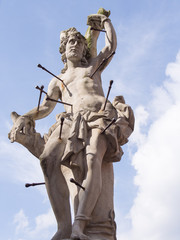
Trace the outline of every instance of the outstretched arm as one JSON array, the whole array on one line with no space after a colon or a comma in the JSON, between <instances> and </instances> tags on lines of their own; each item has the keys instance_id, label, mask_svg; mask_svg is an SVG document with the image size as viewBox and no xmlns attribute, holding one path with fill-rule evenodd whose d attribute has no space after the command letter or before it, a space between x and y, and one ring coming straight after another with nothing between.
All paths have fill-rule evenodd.
<instances>
[{"instance_id":1,"label":"outstretched arm","mask_svg":"<svg viewBox=\"0 0 180 240\"><path fill-rule=\"evenodd\" d=\"M33 121L43 118L47 116L51 113L57 103L46 100L46 95L45 97L40 107L39 106L39 111L37 111L37 107L33 109L27 113L21 116L14 112L11 113L11 117L13 122L13 126L8 136L11 141L12 142L16 141L21 143L25 136L34 134L35 132L35 122ZM60 98L60 89L58 85L59 84L58 80L57 80L53 78L50 83L48 87L48 91L47 93L50 98L57 100Z\"/></svg>"},{"instance_id":2,"label":"outstretched arm","mask_svg":"<svg viewBox=\"0 0 180 240\"><path fill-rule=\"evenodd\" d=\"M100 71L103 71L107 65L108 65L112 58L112 57L109 56L113 56L113 52L114 54L117 46L117 40L115 31L110 19L108 18L104 18L104 20L102 20L102 24L104 25L105 32L106 30L105 37L105 46L99 54L99 56L98 57L101 62L104 60L104 64L103 62L101 69L100 67Z\"/></svg>"},{"instance_id":3,"label":"outstretched arm","mask_svg":"<svg viewBox=\"0 0 180 240\"><path fill-rule=\"evenodd\" d=\"M49 115L53 110L56 104L56 102L48 101L46 98L47 96L45 96L43 101L39 108L39 111L37 111L37 107L35 108L23 115L25 118L25 116L29 117L34 120L37 120L45 117ZM58 87L58 83L59 83L57 79L53 78L50 83L48 87L48 91L47 92L48 97L53 99L57 100L59 99L61 95L59 85Z\"/></svg>"}]
</instances>

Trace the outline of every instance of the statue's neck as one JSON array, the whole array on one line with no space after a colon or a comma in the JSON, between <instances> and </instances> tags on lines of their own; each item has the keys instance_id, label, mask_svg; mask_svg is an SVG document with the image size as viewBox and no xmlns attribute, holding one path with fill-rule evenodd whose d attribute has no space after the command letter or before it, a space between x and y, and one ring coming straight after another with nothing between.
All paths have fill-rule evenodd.
<instances>
[{"instance_id":1,"label":"statue's neck","mask_svg":"<svg viewBox=\"0 0 180 240\"><path fill-rule=\"evenodd\" d=\"M82 65L81 61L77 61L67 60L67 63L68 69L73 69L78 67L82 67Z\"/></svg>"}]
</instances>

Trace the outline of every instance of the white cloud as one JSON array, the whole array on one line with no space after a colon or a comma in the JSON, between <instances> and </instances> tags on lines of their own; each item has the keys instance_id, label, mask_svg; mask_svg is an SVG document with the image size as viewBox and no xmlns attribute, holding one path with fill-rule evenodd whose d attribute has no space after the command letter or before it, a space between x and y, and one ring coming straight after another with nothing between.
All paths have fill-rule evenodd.
<instances>
[{"instance_id":1,"label":"white cloud","mask_svg":"<svg viewBox=\"0 0 180 240\"><path fill-rule=\"evenodd\" d=\"M148 119L149 115L149 114L146 109L145 111L144 105L143 107L142 105L136 108L134 113L136 117L135 122L135 129L133 135L131 137L131 143L136 143L138 147L139 146L144 142L145 142L146 138L146 136L144 132L143 134L143 129L147 124Z\"/></svg>"},{"instance_id":2,"label":"white cloud","mask_svg":"<svg viewBox=\"0 0 180 240\"><path fill-rule=\"evenodd\" d=\"M56 223L54 214L51 208L47 213L40 215L36 217L36 227L34 231L33 231L35 234L40 232L46 229L47 230L52 227L56 226Z\"/></svg>"},{"instance_id":3,"label":"white cloud","mask_svg":"<svg viewBox=\"0 0 180 240\"><path fill-rule=\"evenodd\" d=\"M180 219L179 205L180 199L180 176L179 172L180 168L180 146L179 148L180 118L180 52L179 52L175 63L171 63L167 65L166 73L169 77L169 79L165 81L162 87L155 90L154 97L151 102L152 107L149 110L149 116L155 116L154 120L151 125L144 142L142 140L141 128L143 120L147 121L147 114L142 114L136 115L141 117L142 121L139 120L136 122L138 131L134 138L138 144L138 149L133 158L132 163L137 172L134 182L138 187L138 192L133 205L129 214L132 225L130 231L119 233L119 239L125 240L128 239L137 240L141 239L152 240L178 240L180 235L179 223ZM143 108L138 112L143 113Z\"/></svg>"},{"instance_id":4,"label":"white cloud","mask_svg":"<svg viewBox=\"0 0 180 240\"><path fill-rule=\"evenodd\" d=\"M20 232L25 230L25 228L26 230L29 224L28 219L25 215L23 210L21 209L14 217L14 224L16 224L16 234L18 234Z\"/></svg>"},{"instance_id":5,"label":"white cloud","mask_svg":"<svg viewBox=\"0 0 180 240\"><path fill-rule=\"evenodd\" d=\"M39 239L48 240L52 237L56 230L56 223L55 218L51 209L50 209L45 213L38 216L34 219L35 225L35 227L33 228L23 210L21 209L14 217L14 223L16 226L16 239L20 240L19 236L23 240Z\"/></svg>"}]
</instances>

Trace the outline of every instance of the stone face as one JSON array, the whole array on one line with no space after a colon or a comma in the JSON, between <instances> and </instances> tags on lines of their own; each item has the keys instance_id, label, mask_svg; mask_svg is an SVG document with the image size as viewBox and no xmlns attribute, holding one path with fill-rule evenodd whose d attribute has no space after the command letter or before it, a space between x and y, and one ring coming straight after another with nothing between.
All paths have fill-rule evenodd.
<instances>
[{"instance_id":1,"label":"stone face","mask_svg":"<svg viewBox=\"0 0 180 240\"><path fill-rule=\"evenodd\" d=\"M63 82L59 81L57 78L53 78L49 84L47 93L49 98L55 101L50 101L45 97L38 110L35 108L22 116L14 112L11 115L14 125L9 135L11 142L17 141L24 146L34 155L39 158L45 180L47 192L57 221L58 230L52 239L55 240L81 239L98 240L116 240L116 228L113 199L114 178L113 171L113 162L120 161L122 154L121 145L127 143L128 139L134 128L134 117L132 109L126 104L122 96L117 96L112 103L104 97L101 79L101 74L112 58L112 55L116 48L116 34L112 24L107 16L107 12L101 9L100 13L88 16L88 23L90 27L87 32L85 38L74 28L61 32L60 39L60 51L64 64L64 68L60 77ZM42 137L35 130L35 120L43 118L50 114L54 108L58 99L71 105L64 104L65 112L56 116L56 123L49 129L49 133ZM97 30L105 30L106 45L97 56L96 46L99 33ZM70 195L73 205L75 218L72 225L69 198ZM73 178L76 184L69 180ZM111 119L115 119L113 123Z\"/></svg>"}]
</instances>

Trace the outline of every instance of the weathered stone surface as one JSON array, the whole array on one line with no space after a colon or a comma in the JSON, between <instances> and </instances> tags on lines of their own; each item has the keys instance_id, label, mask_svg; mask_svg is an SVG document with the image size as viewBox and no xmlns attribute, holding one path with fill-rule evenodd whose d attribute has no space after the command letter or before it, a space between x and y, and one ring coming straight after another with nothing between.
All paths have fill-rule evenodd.
<instances>
[{"instance_id":1,"label":"weathered stone surface","mask_svg":"<svg viewBox=\"0 0 180 240\"><path fill-rule=\"evenodd\" d=\"M116 225L114 220L113 189L114 185L113 162L120 161L122 154L121 145L127 143L129 137L133 130L134 124L134 117L133 112L130 107L126 104L123 97L119 96L114 99L113 103L106 99L103 92L101 77L102 72L111 60L116 48L116 34L107 12L101 9L101 13L89 15L88 20L89 28L85 39L74 27L60 33L60 51L64 64L64 68L59 76L61 81L54 77L49 84L47 94L49 98L56 101L50 101L45 97L41 105L21 116L14 112L11 115L14 125L9 135L11 142L16 141L23 145L34 155L39 158L44 175L47 191L57 222L58 230L52 239L55 240L85 239L94 240L116 240ZM71 105L64 105L65 112L60 114L56 118L56 123L50 128L49 133L42 137L35 130L35 120L43 118L50 114L54 108L58 99ZM106 42L104 47L98 55L96 47L99 31L96 30L106 30L105 36ZM71 197L75 218L72 225L69 198L69 194ZM71 178L86 189L85 190L70 182ZM104 132L102 132L113 119L115 119L113 124Z\"/></svg>"}]
</instances>

